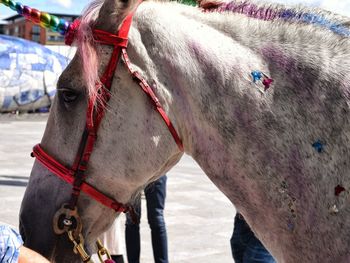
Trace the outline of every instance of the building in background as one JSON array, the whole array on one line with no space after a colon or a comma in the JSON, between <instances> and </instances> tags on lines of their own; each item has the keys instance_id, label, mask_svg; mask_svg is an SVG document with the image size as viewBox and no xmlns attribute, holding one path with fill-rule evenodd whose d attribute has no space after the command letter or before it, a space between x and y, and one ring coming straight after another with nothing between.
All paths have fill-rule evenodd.
<instances>
[{"instance_id":1,"label":"building in background","mask_svg":"<svg viewBox=\"0 0 350 263\"><path fill-rule=\"evenodd\" d=\"M38 25L36 25L30 21L26 20L23 16L19 15L16 15L3 19L8 23L3 26L3 32L4 34L21 38L45 45L64 45L64 37L60 35L60 34L49 29L42 28ZM67 21L72 21L78 17L78 15L51 13L54 15ZM1 24L0 29L1 31Z\"/></svg>"}]
</instances>

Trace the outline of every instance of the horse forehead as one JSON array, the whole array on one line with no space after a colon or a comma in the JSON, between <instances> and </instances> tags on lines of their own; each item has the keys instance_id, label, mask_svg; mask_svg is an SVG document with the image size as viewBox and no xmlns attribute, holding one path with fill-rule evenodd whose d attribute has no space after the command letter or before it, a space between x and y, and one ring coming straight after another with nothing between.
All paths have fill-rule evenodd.
<instances>
[{"instance_id":1,"label":"horse forehead","mask_svg":"<svg viewBox=\"0 0 350 263\"><path fill-rule=\"evenodd\" d=\"M58 87L63 87L61 88L68 87L73 88L77 86L82 86L83 78L81 63L78 58L75 57L69 64L65 70L62 73L59 79Z\"/></svg>"}]
</instances>

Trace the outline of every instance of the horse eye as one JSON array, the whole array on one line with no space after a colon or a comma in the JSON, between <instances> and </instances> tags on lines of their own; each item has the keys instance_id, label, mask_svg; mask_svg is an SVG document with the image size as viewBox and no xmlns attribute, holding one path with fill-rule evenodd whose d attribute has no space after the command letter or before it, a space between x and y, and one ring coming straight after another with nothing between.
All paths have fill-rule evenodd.
<instances>
[{"instance_id":1,"label":"horse eye","mask_svg":"<svg viewBox=\"0 0 350 263\"><path fill-rule=\"evenodd\" d=\"M78 96L78 93L74 92L76 91L68 90L62 90L61 93L62 98L64 102L69 103L70 103L76 100Z\"/></svg>"}]
</instances>

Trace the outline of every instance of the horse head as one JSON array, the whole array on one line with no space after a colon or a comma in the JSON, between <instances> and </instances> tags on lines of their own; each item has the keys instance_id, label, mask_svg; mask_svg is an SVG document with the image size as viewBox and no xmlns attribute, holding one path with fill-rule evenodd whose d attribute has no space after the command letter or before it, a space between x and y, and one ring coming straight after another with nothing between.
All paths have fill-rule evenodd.
<instances>
[{"instance_id":1,"label":"horse head","mask_svg":"<svg viewBox=\"0 0 350 263\"><path fill-rule=\"evenodd\" d=\"M46 129L40 146L54 163L59 163L61 169L68 167L65 173L71 175L82 166L84 181L109 198L116 200L126 208L132 202L133 198L143 187L159 177L178 161L182 154L152 102L135 81L135 75L130 76L130 68L126 67L121 59L115 61L117 68L111 75L105 74L110 68L111 58L121 54L121 48L110 45L104 45L94 39L95 30L114 36L121 30L122 24L130 13L134 12L138 3L126 0L108 0L104 1L95 1L85 13L75 33L74 39L79 51L60 77L57 87L57 94L52 105ZM70 209L69 200L71 200L72 186L56 176L53 171L39 161L35 161L23 201L20 214L20 228L26 245L56 262L72 262L78 259L72 252L72 246L65 234L57 235L57 224L60 224L62 210ZM115 211L104 206L83 193L79 197L75 208L79 216L72 221L80 227L88 248L102 232L110 226L120 210ZM128 49L134 67L151 79L156 77L152 71L143 67L148 63L147 59L137 53L137 46L134 42ZM89 143L81 139L88 129L86 137L93 138L92 149L84 150L81 157L76 154ZM137 38L138 31L132 25L130 33L130 38ZM160 96L160 101L168 108L169 100L165 101L164 96ZM161 92L162 85L155 86L151 89ZM88 162L83 164L84 158L89 155ZM108 75L107 79L101 79Z\"/></svg>"}]
</instances>

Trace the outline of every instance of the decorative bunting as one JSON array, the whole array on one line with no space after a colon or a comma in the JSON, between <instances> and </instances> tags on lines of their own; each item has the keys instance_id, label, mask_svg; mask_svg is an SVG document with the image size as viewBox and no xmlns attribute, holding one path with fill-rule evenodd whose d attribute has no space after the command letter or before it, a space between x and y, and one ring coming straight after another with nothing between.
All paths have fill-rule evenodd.
<instances>
[{"instance_id":1,"label":"decorative bunting","mask_svg":"<svg viewBox=\"0 0 350 263\"><path fill-rule=\"evenodd\" d=\"M21 3L13 1L14 0L0 0L0 3L11 8L11 9L15 11L19 14L24 16L27 19L31 21L36 24L38 24L43 27L47 28L60 33L61 35L65 35L69 29L70 24L71 23L63 19L58 18L57 16L51 15L45 12L42 12L36 9L21 4Z\"/></svg>"}]
</instances>

